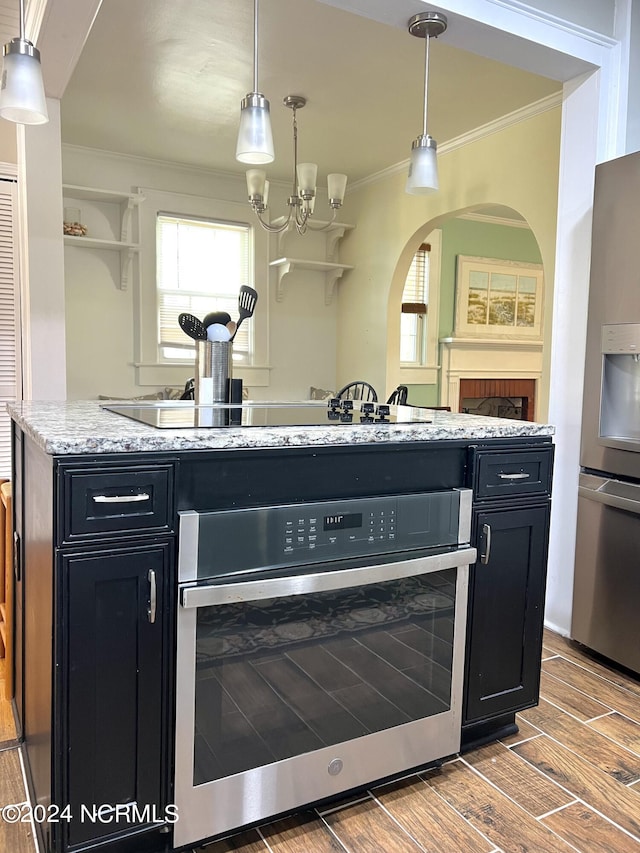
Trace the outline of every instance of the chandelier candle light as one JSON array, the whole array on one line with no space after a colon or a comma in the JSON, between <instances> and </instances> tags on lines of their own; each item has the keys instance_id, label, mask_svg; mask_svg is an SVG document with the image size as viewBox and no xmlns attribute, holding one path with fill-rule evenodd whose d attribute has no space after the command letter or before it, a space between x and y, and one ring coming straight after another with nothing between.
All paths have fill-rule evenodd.
<instances>
[{"instance_id":1,"label":"chandelier candle light","mask_svg":"<svg viewBox=\"0 0 640 853\"><path fill-rule=\"evenodd\" d=\"M39 51L25 36L24 0L20 0L20 36L5 44L3 50L3 65L0 92L0 117L19 124L41 124L49 122L43 82Z\"/></svg>"},{"instance_id":2,"label":"chandelier candle light","mask_svg":"<svg viewBox=\"0 0 640 853\"><path fill-rule=\"evenodd\" d=\"M410 194L425 194L433 192L439 189L436 152L438 143L427 133L427 110L429 59L429 43L431 38L440 36L447 28L447 17L439 12L430 11L415 15L408 21L408 30L411 35L425 39L424 109L423 114L423 133L413 141L408 176L406 186L406 192Z\"/></svg>"}]
</instances>

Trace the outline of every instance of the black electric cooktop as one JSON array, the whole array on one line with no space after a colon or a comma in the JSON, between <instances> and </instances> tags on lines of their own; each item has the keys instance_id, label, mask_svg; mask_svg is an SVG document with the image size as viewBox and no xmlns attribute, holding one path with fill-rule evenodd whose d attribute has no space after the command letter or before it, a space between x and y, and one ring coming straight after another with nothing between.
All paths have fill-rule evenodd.
<instances>
[{"instance_id":1,"label":"black electric cooktop","mask_svg":"<svg viewBox=\"0 0 640 853\"><path fill-rule=\"evenodd\" d=\"M426 411L407 406L397 406L381 403L366 403L359 401L330 400L295 403L251 402L240 405L223 405L196 406L193 401L161 401L149 403L123 403L103 405L102 409L160 429L172 429L202 427L215 428L225 427L294 426L301 427L323 425L334 426L429 423Z\"/></svg>"}]
</instances>

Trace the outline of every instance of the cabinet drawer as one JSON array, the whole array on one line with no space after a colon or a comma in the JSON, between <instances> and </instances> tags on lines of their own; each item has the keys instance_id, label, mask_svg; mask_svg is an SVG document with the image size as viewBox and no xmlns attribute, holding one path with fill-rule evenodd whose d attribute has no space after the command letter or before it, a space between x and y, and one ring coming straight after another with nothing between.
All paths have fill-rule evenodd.
<instances>
[{"instance_id":1,"label":"cabinet drawer","mask_svg":"<svg viewBox=\"0 0 640 853\"><path fill-rule=\"evenodd\" d=\"M475 461L475 483L474 487L475 499L506 497L518 495L550 493L553 458L553 444L542 448L505 451L477 451Z\"/></svg>"},{"instance_id":2,"label":"cabinet drawer","mask_svg":"<svg viewBox=\"0 0 640 853\"><path fill-rule=\"evenodd\" d=\"M142 531L169 532L173 525L173 465L162 464L151 467L114 467L109 469L69 470L63 472L63 508L61 523L62 541L69 542L91 536L136 533Z\"/></svg>"}]
</instances>

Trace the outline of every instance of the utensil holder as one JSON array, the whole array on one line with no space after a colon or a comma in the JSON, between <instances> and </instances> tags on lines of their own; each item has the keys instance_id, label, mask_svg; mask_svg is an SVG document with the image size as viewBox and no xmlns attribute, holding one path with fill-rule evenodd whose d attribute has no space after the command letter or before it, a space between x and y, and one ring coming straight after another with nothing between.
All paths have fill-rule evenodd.
<instances>
[{"instance_id":1,"label":"utensil holder","mask_svg":"<svg viewBox=\"0 0 640 853\"><path fill-rule=\"evenodd\" d=\"M228 341L207 341L197 340L196 345L196 362L194 395L196 406L228 403L230 383L232 371L232 343Z\"/></svg>"}]
</instances>

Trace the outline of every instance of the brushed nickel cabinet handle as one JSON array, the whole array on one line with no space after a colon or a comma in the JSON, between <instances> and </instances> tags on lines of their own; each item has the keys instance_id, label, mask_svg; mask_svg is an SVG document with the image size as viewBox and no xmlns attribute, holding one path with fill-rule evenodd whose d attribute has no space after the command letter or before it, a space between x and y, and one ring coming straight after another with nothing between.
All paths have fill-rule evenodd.
<instances>
[{"instance_id":1,"label":"brushed nickel cabinet handle","mask_svg":"<svg viewBox=\"0 0 640 853\"><path fill-rule=\"evenodd\" d=\"M92 497L92 500L97 503L125 503L146 501L150 499L150 495L147 493L138 493L138 494L118 496L96 495Z\"/></svg>"},{"instance_id":2,"label":"brushed nickel cabinet handle","mask_svg":"<svg viewBox=\"0 0 640 853\"><path fill-rule=\"evenodd\" d=\"M157 598L156 575L155 570L149 569L148 572L148 580L150 585L149 604L147 612L149 622L153 624L156 619Z\"/></svg>"},{"instance_id":3,"label":"brushed nickel cabinet handle","mask_svg":"<svg viewBox=\"0 0 640 853\"><path fill-rule=\"evenodd\" d=\"M491 528L489 524L483 524L483 534L485 541L485 548L484 553L481 553L480 558L480 562L485 565L488 564L490 558L491 544Z\"/></svg>"},{"instance_id":4,"label":"brushed nickel cabinet handle","mask_svg":"<svg viewBox=\"0 0 640 853\"><path fill-rule=\"evenodd\" d=\"M496 476L501 479L514 480L526 479L530 477L530 473L520 472L522 473L500 473Z\"/></svg>"}]
</instances>

